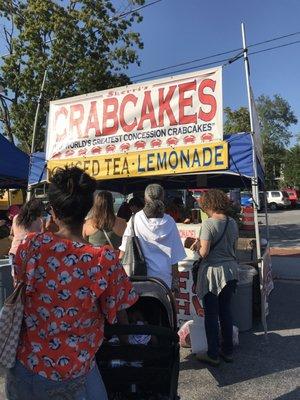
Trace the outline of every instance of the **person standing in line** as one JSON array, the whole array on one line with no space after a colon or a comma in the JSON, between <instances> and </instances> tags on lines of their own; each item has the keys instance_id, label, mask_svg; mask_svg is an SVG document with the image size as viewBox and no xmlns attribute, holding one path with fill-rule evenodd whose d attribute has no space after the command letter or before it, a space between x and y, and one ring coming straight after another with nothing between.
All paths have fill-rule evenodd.
<instances>
[{"instance_id":1,"label":"person standing in line","mask_svg":"<svg viewBox=\"0 0 300 400\"><path fill-rule=\"evenodd\" d=\"M23 205L18 214L13 217L12 227L11 228L10 235L12 238L12 243L9 252L10 257L12 263L12 257L15 255L19 245L24 239L28 233L36 232L38 233L43 231L43 222L42 215L44 208L43 203L38 199L33 198Z\"/></svg>"},{"instance_id":2,"label":"person standing in line","mask_svg":"<svg viewBox=\"0 0 300 400\"><path fill-rule=\"evenodd\" d=\"M123 219L127 222L130 220L132 213L131 209L127 201L124 201L121 205L117 213L117 217L119 217Z\"/></svg>"},{"instance_id":3,"label":"person standing in line","mask_svg":"<svg viewBox=\"0 0 300 400\"><path fill-rule=\"evenodd\" d=\"M57 233L47 232L40 234L29 234L19 247L13 265L15 284L22 282L25 276L26 285L23 326L21 331L16 364L12 369L8 369L6 379L6 394L8 400L48 400L61 399L84 400L107 400L107 393L95 361L95 355L104 340L104 322L129 324L125 309L137 302L137 296L116 254L110 246L94 247L83 239L82 230L84 219L93 204L93 195L96 185L96 181L77 167L67 168L57 170L50 180L49 191L49 200L54 221L59 229Z\"/></svg>"},{"instance_id":4,"label":"person standing in line","mask_svg":"<svg viewBox=\"0 0 300 400\"><path fill-rule=\"evenodd\" d=\"M134 231L140 242L147 266L147 275L151 277L156 277L161 279L170 288L177 292L179 289L178 266L178 262L184 259L186 256L175 221L170 215L165 214L164 195L164 190L159 184L152 184L147 186L145 193L145 207L134 215ZM132 218L127 225L120 248L120 259L125 253L128 237L132 236Z\"/></svg>"},{"instance_id":5,"label":"person standing in line","mask_svg":"<svg viewBox=\"0 0 300 400\"><path fill-rule=\"evenodd\" d=\"M91 244L95 246L100 246L106 244L111 244L117 251L122 241L122 237L126 228L126 220L116 216L114 212L113 201L113 197L110 191L101 191L95 195L93 207L91 211L91 216L86 221L83 228L83 237Z\"/></svg>"},{"instance_id":6,"label":"person standing in line","mask_svg":"<svg viewBox=\"0 0 300 400\"><path fill-rule=\"evenodd\" d=\"M144 204L143 200L140 197L134 196L129 200L128 204L130 208L132 214L136 214L138 212L143 209L144 205Z\"/></svg>"},{"instance_id":7,"label":"person standing in line","mask_svg":"<svg viewBox=\"0 0 300 400\"><path fill-rule=\"evenodd\" d=\"M220 190L213 189L204 193L201 198L200 205L203 210L209 217L202 224L200 234L200 238L191 248L198 251L203 260L199 268L196 289L197 296L203 301L205 320L205 329L207 338L208 348L207 354L198 354L196 359L214 366L218 366L220 362L220 356L227 362L232 362L233 344L232 338L233 326L231 307L231 302L232 296L235 290L238 277L238 266L235 253L236 243L238 239L238 226L233 218L228 217L228 213L230 206L230 202L225 193ZM219 349L219 321L220 323L222 340L221 345L221 349Z\"/></svg>"}]
</instances>

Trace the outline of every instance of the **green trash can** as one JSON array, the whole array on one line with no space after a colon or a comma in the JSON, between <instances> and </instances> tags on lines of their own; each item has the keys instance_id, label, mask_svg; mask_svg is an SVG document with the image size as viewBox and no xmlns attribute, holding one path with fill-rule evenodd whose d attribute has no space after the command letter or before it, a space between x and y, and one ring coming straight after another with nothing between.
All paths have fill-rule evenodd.
<instances>
[{"instance_id":1,"label":"green trash can","mask_svg":"<svg viewBox=\"0 0 300 400\"><path fill-rule=\"evenodd\" d=\"M9 262L9 261L8 257L7 259L0 259L0 309L1 309L3 305L5 300L13 291L13 279L11 273L11 266Z\"/></svg>"}]
</instances>

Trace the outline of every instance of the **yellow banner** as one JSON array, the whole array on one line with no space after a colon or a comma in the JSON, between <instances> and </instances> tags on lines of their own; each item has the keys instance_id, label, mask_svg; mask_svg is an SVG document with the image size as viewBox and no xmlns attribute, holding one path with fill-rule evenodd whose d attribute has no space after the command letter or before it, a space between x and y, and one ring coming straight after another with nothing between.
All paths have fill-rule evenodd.
<instances>
[{"instance_id":1,"label":"yellow banner","mask_svg":"<svg viewBox=\"0 0 300 400\"><path fill-rule=\"evenodd\" d=\"M99 180L108 179L114 179L163 175L192 173L219 170L223 170L228 168L228 143L224 141L211 143L171 148L150 150L135 152L97 156L71 158L63 160L48 160L48 172L53 173L57 167L72 166L76 166L82 169L95 178Z\"/></svg>"}]
</instances>

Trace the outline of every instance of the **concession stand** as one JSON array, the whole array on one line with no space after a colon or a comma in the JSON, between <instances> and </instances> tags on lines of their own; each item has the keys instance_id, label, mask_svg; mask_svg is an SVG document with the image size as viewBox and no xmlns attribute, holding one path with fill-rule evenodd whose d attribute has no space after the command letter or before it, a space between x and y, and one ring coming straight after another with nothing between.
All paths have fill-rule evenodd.
<instances>
[{"instance_id":1,"label":"concession stand","mask_svg":"<svg viewBox=\"0 0 300 400\"><path fill-rule=\"evenodd\" d=\"M40 163L40 172L35 172L36 176L42 176L46 165L49 176L57 168L67 165L80 167L99 181L99 188L115 191L126 194L142 190L150 183L158 182L166 189L192 189L204 187L236 188L241 187L252 187L254 200L258 198L258 187L263 188L264 180L263 165L257 151L259 142L254 132L223 136L222 71L222 67L216 67L211 69L179 75L51 102L50 105L45 163ZM258 291L261 298L261 318L266 332L267 299L272 287L271 268L268 255L268 244L262 252L257 215L257 205L255 201L255 234L253 238L256 245L256 256L245 260L253 263L259 272ZM193 292L190 268L195 257L194 253L187 249L187 258L181 263L180 292L177 301L180 322L203 314L200 302ZM201 224L179 224L178 228L183 241L187 237L198 237ZM37 182L29 178L32 185Z\"/></svg>"}]
</instances>

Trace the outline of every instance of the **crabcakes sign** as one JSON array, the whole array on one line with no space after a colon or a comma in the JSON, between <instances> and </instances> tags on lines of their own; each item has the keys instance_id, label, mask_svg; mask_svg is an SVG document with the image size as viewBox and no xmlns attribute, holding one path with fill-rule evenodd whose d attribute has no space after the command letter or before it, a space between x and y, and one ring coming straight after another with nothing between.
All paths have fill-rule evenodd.
<instances>
[{"instance_id":1,"label":"crabcakes sign","mask_svg":"<svg viewBox=\"0 0 300 400\"><path fill-rule=\"evenodd\" d=\"M222 142L223 136L222 116L223 112L222 99L222 68L218 67L213 69L152 81L51 102L50 106L46 156L50 170L62 165L76 165L84 169L98 179L132 177L159 174L181 173L225 169L228 163L227 156L228 151L226 143Z\"/></svg>"}]
</instances>

